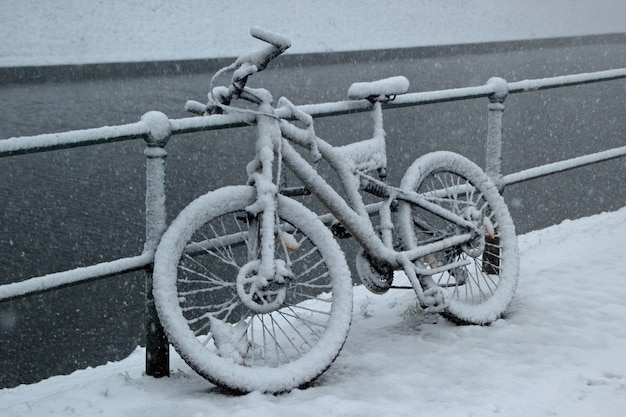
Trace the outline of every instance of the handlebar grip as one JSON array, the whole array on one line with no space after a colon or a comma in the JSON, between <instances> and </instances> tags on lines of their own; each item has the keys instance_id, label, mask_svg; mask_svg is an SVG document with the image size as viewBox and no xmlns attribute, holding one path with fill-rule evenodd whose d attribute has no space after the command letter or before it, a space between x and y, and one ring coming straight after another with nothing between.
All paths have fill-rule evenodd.
<instances>
[{"instance_id":1,"label":"handlebar grip","mask_svg":"<svg viewBox=\"0 0 626 417\"><path fill-rule=\"evenodd\" d=\"M268 43L274 46L279 49L281 53L283 52L291 46L291 42L286 36L276 33L271 32L262 28L258 26L253 26L250 31L251 36L258 39Z\"/></svg>"},{"instance_id":2,"label":"handlebar grip","mask_svg":"<svg viewBox=\"0 0 626 417\"><path fill-rule=\"evenodd\" d=\"M286 36L268 31L258 26L253 26L250 31L251 35L256 38L270 44L270 45L259 51L251 55L243 56L238 59L238 63L242 66L246 63L256 66L256 71L251 71L248 75L265 69L269 62L281 54L291 46L291 42ZM244 80L247 76L244 78L238 78L236 81Z\"/></svg>"},{"instance_id":3,"label":"handlebar grip","mask_svg":"<svg viewBox=\"0 0 626 417\"><path fill-rule=\"evenodd\" d=\"M286 36L268 31L258 26L254 26L249 30L252 36L269 44L268 46L254 53L242 55L230 66L223 68L214 75L211 81L211 87L217 75L229 70L234 70L231 85L226 92L216 95L214 89L211 90L210 95L212 99L222 104L228 104L234 97L238 97L245 87L249 76L265 69L269 62L281 54L291 46L291 42Z\"/></svg>"}]
</instances>

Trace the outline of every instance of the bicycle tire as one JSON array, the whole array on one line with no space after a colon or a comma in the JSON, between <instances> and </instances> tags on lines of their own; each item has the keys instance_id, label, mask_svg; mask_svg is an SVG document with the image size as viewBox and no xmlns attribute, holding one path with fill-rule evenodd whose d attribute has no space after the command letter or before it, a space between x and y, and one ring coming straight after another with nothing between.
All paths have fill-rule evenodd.
<instances>
[{"instance_id":1,"label":"bicycle tire","mask_svg":"<svg viewBox=\"0 0 626 417\"><path fill-rule=\"evenodd\" d=\"M241 290L240 276L246 277L247 269L256 264L250 258L255 222L245 210L255 201L255 188L248 186L224 187L200 197L184 208L164 234L157 249L154 267L154 297L157 310L168 339L185 361L199 374L220 387L237 392L258 391L276 393L308 385L328 368L338 355L347 337L352 315L352 281L343 253L331 233L319 220L316 215L297 202L284 196L278 196L278 215L281 222L295 228L293 234L300 247L293 252L284 251L282 245L276 244L276 258L284 260L295 275L284 284L284 299L268 312L254 312Z\"/></svg>"},{"instance_id":2,"label":"bicycle tire","mask_svg":"<svg viewBox=\"0 0 626 417\"><path fill-rule=\"evenodd\" d=\"M440 151L428 154L416 160L407 171L401 182L401 188L415 191L440 206L473 219L476 225L484 229L485 238L479 238L472 242L429 255L418 261L423 267L430 268L468 259L470 264L450 271L432 275L432 279L441 287L447 288L449 303L442 315L454 323L485 325L501 317L508 307L514 295L519 277L519 258L514 225L504 200L491 180L478 166L466 158L453 152ZM422 243L435 240L462 232L458 226L406 201L400 201L397 217L399 233L403 247L407 249L413 248Z\"/></svg>"}]
</instances>

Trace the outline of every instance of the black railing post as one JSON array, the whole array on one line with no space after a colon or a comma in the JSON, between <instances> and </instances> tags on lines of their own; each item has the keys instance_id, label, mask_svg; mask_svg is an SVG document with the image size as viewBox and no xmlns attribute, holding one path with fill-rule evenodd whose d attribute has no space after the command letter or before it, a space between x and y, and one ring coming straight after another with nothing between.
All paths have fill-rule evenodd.
<instances>
[{"instance_id":1,"label":"black railing post","mask_svg":"<svg viewBox=\"0 0 626 417\"><path fill-rule=\"evenodd\" d=\"M150 133L146 139L147 146L144 151L146 158L146 238L144 249L144 253L154 254L159 241L166 228L165 161L167 154L165 147L171 135L170 122L165 114L158 112L149 112L144 115L141 120L146 123ZM146 346L146 375L157 377L170 376L169 361L169 344L163 328L158 317L152 292L153 286L153 263L146 268L145 287L145 324Z\"/></svg>"}]
</instances>

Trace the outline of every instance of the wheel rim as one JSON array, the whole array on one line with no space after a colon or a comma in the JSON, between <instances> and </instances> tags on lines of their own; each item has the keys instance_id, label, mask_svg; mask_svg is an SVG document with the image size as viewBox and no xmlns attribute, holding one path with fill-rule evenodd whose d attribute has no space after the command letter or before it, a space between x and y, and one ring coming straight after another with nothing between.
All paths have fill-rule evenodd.
<instances>
[{"instance_id":1,"label":"wheel rim","mask_svg":"<svg viewBox=\"0 0 626 417\"><path fill-rule=\"evenodd\" d=\"M178 267L177 285L180 305L186 320L197 337L204 338L206 348L222 357L229 357L228 347L232 347L236 360L247 366L278 366L298 359L311 349L319 340L327 326L330 315L330 302L318 302L325 297L315 292L331 293L333 284L319 253L306 236L289 224L283 221L282 226L291 230L300 245L297 253L282 250L281 245L277 245L276 255L285 262L298 278L281 284L276 291L279 295L261 308L254 308L250 301L251 296L249 292L242 297L238 278L249 273L250 265L259 262L247 260L258 251L246 236L254 234L257 222L243 211L234 211L215 218L208 222L193 235L191 241L198 247L202 246L201 242L214 242L213 248L205 244L202 251L183 254ZM245 334L231 330L232 335L228 341L227 326L243 328L245 322ZM242 240L221 238L240 235ZM222 331L212 331L216 326L222 326Z\"/></svg>"},{"instance_id":2,"label":"wheel rim","mask_svg":"<svg viewBox=\"0 0 626 417\"><path fill-rule=\"evenodd\" d=\"M409 169L402 182L402 188L414 190L429 201L449 210L473 223L481 233L465 244L428 255L418 260L421 268L434 268L465 260L467 265L421 278L425 284L434 283L448 291L449 305L442 315L458 323L486 324L500 317L512 299L518 279L518 260L516 239L513 224L505 204L495 187L480 168L460 155L443 151L426 155L415 162ZM400 236L404 247L408 249L444 238L469 232L411 203L401 203L398 215Z\"/></svg>"},{"instance_id":3,"label":"wheel rim","mask_svg":"<svg viewBox=\"0 0 626 417\"><path fill-rule=\"evenodd\" d=\"M459 247L453 247L427 256L424 261L431 269L458 261L471 260L470 265L432 276L436 283L443 287L449 288L451 299L466 304L481 304L493 295L498 285L499 259L497 255L501 250L498 241L499 226L489 205L485 200L484 195L479 191L466 179L458 174L446 171L436 171L425 177L417 189L418 194L426 195L427 199L459 215L469 208L474 208L480 212L481 219L474 219L480 228L484 217L495 227L494 239L486 239L482 236L478 236L472 241ZM418 207L412 206L412 216L416 237L420 242L437 240L463 233L458 226ZM429 193L437 196L428 197Z\"/></svg>"},{"instance_id":4,"label":"wheel rim","mask_svg":"<svg viewBox=\"0 0 626 417\"><path fill-rule=\"evenodd\" d=\"M343 346L350 326L352 307L352 286L349 270L338 244L314 214L295 201L279 196L278 211L284 231L291 235L279 234L287 250L280 244L276 245L275 267L282 279L261 290L267 295L274 291L283 300L276 310L255 313L239 299L237 277L244 277L240 283L251 295L260 293L248 290L246 276L258 269L254 261L258 248L251 244L256 228L256 221L244 209L254 202L254 191L252 187L239 186L220 189L200 197L184 209L165 232L155 255L154 279L154 297L159 316L169 339L184 360L198 373L217 385L236 391L280 392L308 384L323 372L333 361Z\"/></svg>"}]
</instances>

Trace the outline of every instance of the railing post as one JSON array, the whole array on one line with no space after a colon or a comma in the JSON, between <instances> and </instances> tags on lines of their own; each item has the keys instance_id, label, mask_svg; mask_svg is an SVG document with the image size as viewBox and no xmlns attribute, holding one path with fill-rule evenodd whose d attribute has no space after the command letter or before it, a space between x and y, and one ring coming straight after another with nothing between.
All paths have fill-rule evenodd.
<instances>
[{"instance_id":1,"label":"railing post","mask_svg":"<svg viewBox=\"0 0 626 417\"><path fill-rule=\"evenodd\" d=\"M165 159L167 155L165 147L171 134L170 122L165 114L158 112L148 112L141 118L142 122L146 123L150 133L146 139L147 146L144 151L146 158L146 239L143 253L149 253L153 256L159 241L166 228ZM158 378L170 375L169 364L169 344L156 310L152 291L153 287L153 263L146 268L145 287L145 324L146 346L146 374Z\"/></svg>"},{"instance_id":2,"label":"railing post","mask_svg":"<svg viewBox=\"0 0 626 417\"><path fill-rule=\"evenodd\" d=\"M494 93L489 96L488 115L488 127L486 145L486 160L485 171L491 178L500 191L502 193L504 186L502 179L503 176L501 168L502 156L502 123L503 113L505 109L504 102L508 95L508 84L503 78L493 77L488 80L487 85L494 85Z\"/></svg>"},{"instance_id":3,"label":"railing post","mask_svg":"<svg viewBox=\"0 0 626 417\"><path fill-rule=\"evenodd\" d=\"M503 113L505 109L504 102L508 94L508 84L503 78L493 77L488 80L487 84L494 86L494 92L489 96L488 115L488 127L486 143L486 159L485 170L501 193L504 191L504 185L501 167L502 157L502 133L503 127L502 123ZM488 274L498 275L500 272L500 264L499 241L498 237L491 238L487 237L487 244L483 256L483 271Z\"/></svg>"}]
</instances>

